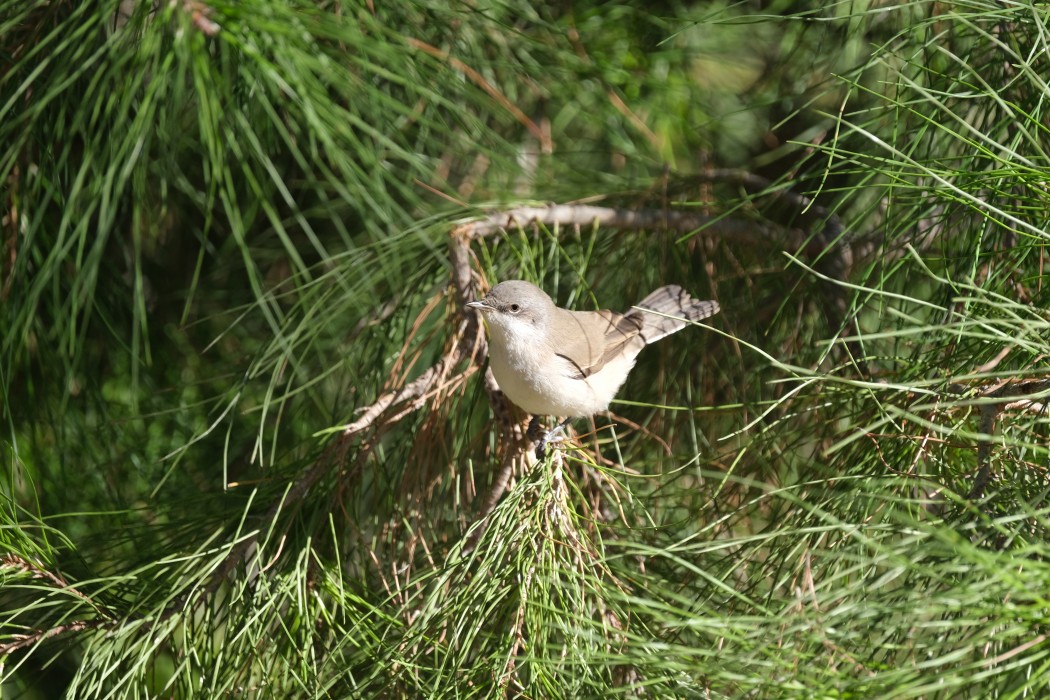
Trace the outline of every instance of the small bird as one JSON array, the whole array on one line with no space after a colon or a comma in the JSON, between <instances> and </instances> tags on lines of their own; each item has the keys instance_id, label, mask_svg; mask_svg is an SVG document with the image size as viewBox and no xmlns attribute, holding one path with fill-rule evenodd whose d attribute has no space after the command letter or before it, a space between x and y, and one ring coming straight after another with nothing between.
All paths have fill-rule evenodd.
<instances>
[{"instance_id":1,"label":"small bird","mask_svg":"<svg viewBox=\"0 0 1050 700\"><path fill-rule=\"evenodd\" d=\"M606 409L633 367L638 354L645 346L685 327L689 322L704 319L719 312L717 301L696 301L678 285L667 285L651 293L635 307L624 313L609 311L575 311L559 308L545 292L527 281L511 280L495 285L483 299L466 303L467 307L481 312L488 328L490 366L500 388L513 403L534 417L529 432L537 430L539 416L561 417L567 419L540 441L536 455L542 459L546 442L572 418L592 415Z\"/></svg>"}]
</instances>

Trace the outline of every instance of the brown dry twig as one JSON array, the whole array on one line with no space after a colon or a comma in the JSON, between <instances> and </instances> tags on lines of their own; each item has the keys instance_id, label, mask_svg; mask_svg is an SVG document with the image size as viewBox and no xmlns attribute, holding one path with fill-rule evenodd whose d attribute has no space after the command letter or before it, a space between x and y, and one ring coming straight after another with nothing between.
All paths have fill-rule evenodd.
<instances>
[{"instance_id":1,"label":"brown dry twig","mask_svg":"<svg viewBox=\"0 0 1050 700\"><path fill-rule=\"evenodd\" d=\"M734 236L749 240L766 240L770 237L790 236L792 241L802 242L802 238L795 236L792 232L746 220L711 216L697 212L668 209L633 209L567 204L542 207L521 207L494 213L477 221L460 226L457 231L470 241L486 238L503 232L510 228L540 225L548 227L596 226L618 230L651 230L670 231L683 234L695 232L709 236Z\"/></svg>"},{"instance_id":2,"label":"brown dry twig","mask_svg":"<svg viewBox=\"0 0 1050 700\"><path fill-rule=\"evenodd\" d=\"M72 594L89 604L101 616L90 620L78 620L57 625L53 627L37 629L26 633L9 635L9 641L0 645L0 658L20 649L31 646L50 638L64 633L103 627L117 623L117 618L106 608L67 582L64 578L32 561L15 554L0 556L0 568L15 569L29 575L33 579L44 581L58 590Z\"/></svg>"},{"instance_id":3,"label":"brown dry twig","mask_svg":"<svg viewBox=\"0 0 1050 700\"><path fill-rule=\"evenodd\" d=\"M17 634L11 635L11 641L0 645L0 656L5 656L13 652L36 644L52 637L71 632L97 628L114 623L105 619L95 619L97 620L75 621L44 629L40 629L24 634Z\"/></svg>"}]
</instances>

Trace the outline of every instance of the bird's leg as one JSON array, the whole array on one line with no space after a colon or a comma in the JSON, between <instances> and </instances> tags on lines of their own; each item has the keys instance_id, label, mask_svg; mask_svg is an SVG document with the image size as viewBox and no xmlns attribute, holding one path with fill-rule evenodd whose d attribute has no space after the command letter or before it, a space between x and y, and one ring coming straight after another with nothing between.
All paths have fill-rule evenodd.
<instances>
[{"instance_id":1,"label":"bird's leg","mask_svg":"<svg viewBox=\"0 0 1050 700\"><path fill-rule=\"evenodd\" d=\"M540 424L540 415L533 415L526 430L526 437L533 442L539 442L543 437L544 433Z\"/></svg>"},{"instance_id":2,"label":"bird's leg","mask_svg":"<svg viewBox=\"0 0 1050 700\"><path fill-rule=\"evenodd\" d=\"M536 444L535 453L538 460L542 461L545 455L545 448L550 434L542 429L539 415L533 415L526 430L526 438Z\"/></svg>"},{"instance_id":3,"label":"bird's leg","mask_svg":"<svg viewBox=\"0 0 1050 700\"><path fill-rule=\"evenodd\" d=\"M538 460L543 460L546 454L546 446L557 438L558 434L562 432L566 425L571 421L571 417L565 419L541 437L537 444L535 452ZM534 417L529 426L528 434L534 434L533 429L539 430L539 422L538 417Z\"/></svg>"}]
</instances>

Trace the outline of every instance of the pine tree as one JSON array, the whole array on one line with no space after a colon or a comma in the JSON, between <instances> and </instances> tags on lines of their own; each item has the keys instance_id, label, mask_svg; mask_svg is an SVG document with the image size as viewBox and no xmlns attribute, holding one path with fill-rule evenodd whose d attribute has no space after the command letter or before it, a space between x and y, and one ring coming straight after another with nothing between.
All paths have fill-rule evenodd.
<instances>
[{"instance_id":1,"label":"pine tree","mask_svg":"<svg viewBox=\"0 0 1050 700\"><path fill-rule=\"evenodd\" d=\"M794 3L483 4L265 1L148 3L0 0L0 680L5 697L899 697L1028 697L1047 693L1046 490L1050 337L1042 270L1050 217L1046 8L1036 3L903 3L800 8ZM721 315L645 351L609 415L580 421L544 461L533 459L522 416L486 374L484 332L461 304L508 277L534 280L566 307L623 309L668 281L722 303Z\"/></svg>"}]
</instances>

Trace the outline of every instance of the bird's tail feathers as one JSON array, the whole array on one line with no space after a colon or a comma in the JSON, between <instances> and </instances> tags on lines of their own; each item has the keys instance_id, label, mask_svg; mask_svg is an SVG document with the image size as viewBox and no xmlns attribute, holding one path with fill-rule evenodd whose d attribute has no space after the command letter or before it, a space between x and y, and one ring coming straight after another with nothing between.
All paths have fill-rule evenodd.
<instances>
[{"instance_id":1,"label":"bird's tail feathers","mask_svg":"<svg viewBox=\"0 0 1050 700\"><path fill-rule=\"evenodd\" d=\"M698 321L717 314L720 308L718 302L713 300L699 301L693 298L678 285L667 285L656 290L636 305L629 315L638 317L642 324L641 334L645 337L646 343L652 343L685 327L689 322ZM655 313L643 313L647 311Z\"/></svg>"}]
</instances>

